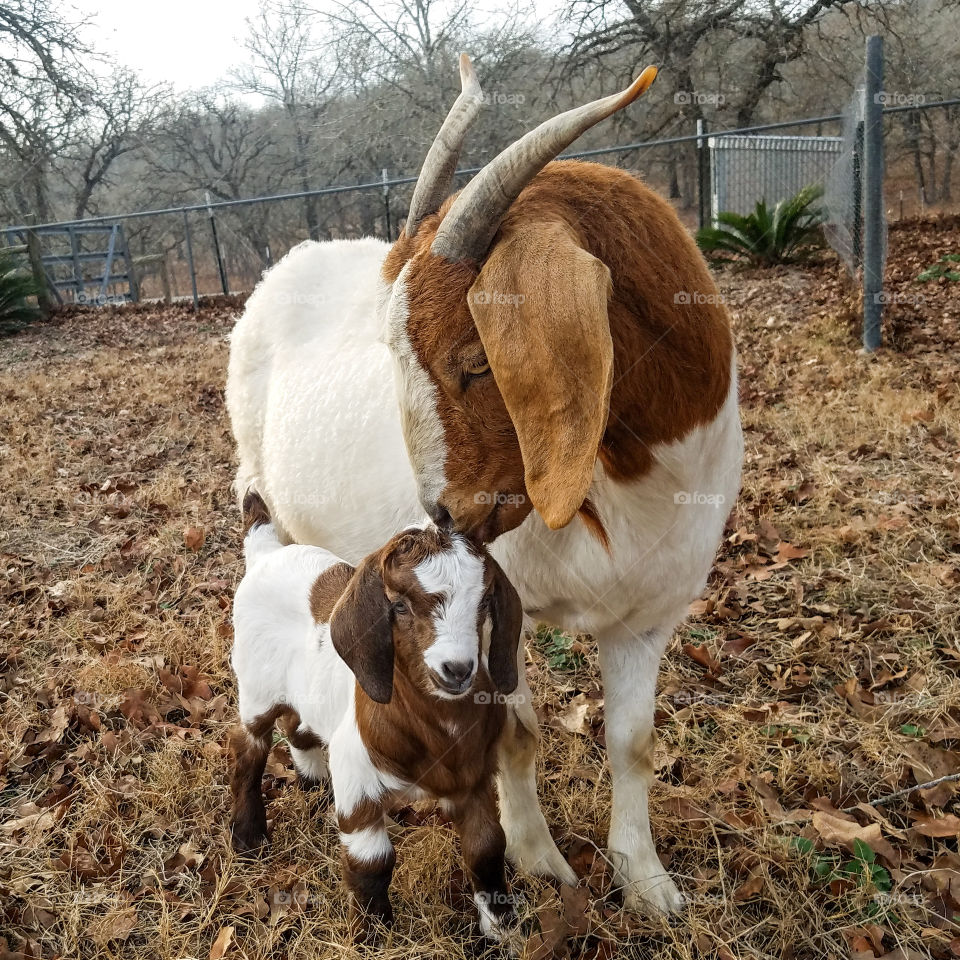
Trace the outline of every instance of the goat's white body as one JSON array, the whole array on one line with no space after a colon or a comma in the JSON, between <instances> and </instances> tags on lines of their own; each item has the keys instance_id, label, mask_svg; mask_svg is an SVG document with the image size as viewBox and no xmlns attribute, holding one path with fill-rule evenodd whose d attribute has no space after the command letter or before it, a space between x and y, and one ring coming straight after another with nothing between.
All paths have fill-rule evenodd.
<instances>
[{"instance_id":1,"label":"goat's white body","mask_svg":"<svg viewBox=\"0 0 960 960\"><path fill-rule=\"evenodd\" d=\"M250 486L258 490L270 506L272 517L288 540L324 546L354 564L423 514L400 427L391 357L379 337L378 307L379 271L388 247L379 240L303 242L274 267L255 290L233 332L227 386L227 402L237 442L240 463L236 482L241 498Z\"/></svg>"},{"instance_id":2,"label":"goat's white body","mask_svg":"<svg viewBox=\"0 0 960 960\"><path fill-rule=\"evenodd\" d=\"M251 297L234 333L226 398L239 448L238 496L252 485L263 495L285 535L298 543L322 544L353 564L423 512L404 440L392 358L384 341L388 294L378 276L388 245L371 240L299 245L266 276ZM598 464L590 495L611 539L608 554L578 519L560 531L550 531L536 512L490 547L519 592L525 611L534 618L595 635L600 646L607 700L608 746L616 780L609 846L630 906L644 900L670 912L683 901L658 860L649 827L646 798L650 773L639 773L632 749L652 732L655 681L663 651L673 629L705 584L726 519L739 488L742 445L735 374L725 403L714 420L695 429L675 443L655 448L653 468L636 483L614 483ZM538 804L531 767L501 770L501 817L511 857L524 867L575 883L576 878L554 845ZM520 705L518 720L535 732L536 716Z\"/></svg>"},{"instance_id":3,"label":"goat's white body","mask_svg":"<svg viewBox=\"0 0 960 960\"><path fill-rule=\"evenodd\" d=\"M275 522L292 542L322 545L353 564L423 513L404 441L391 355L384 342L383 293L378 271L389 246L376 240L300 244L258 285L234 331L226 398L239 448L238 495L253 486L265 497ZM739 485L742 448L734 376L726 404L712 423L697 428L678 442L655 449L655 467L635 484L613 483L598 465L591 497L606 525L611 547L608 554L579 520L559 531L550 531L534 511L520 527L498 538L490 549L518 590L527 613L570 629L601 635L611 623L629 622L637 632L679 619L704 586L721 532ZM700 502L676 503L678 493Z\"/></svg>"},{"instance_id":4,"label":"goat's white body","mask_svg":"<svg viewBox=\"0 0 960 960\"><path fill-rule=\"evenodd\" d=\"M312 585L323 572L341 560L325 549L312 546L282 545L271 523L254 528L245 540L246 572L236 591L234 603L235 636L231 660L238 681L240 721L248 725L277 705L287 705L298 713L302 724L328 743L343 719L352 716L355 677L333 647L328 625L315 623L308 604Z\"/></svg>"}]
</instances>

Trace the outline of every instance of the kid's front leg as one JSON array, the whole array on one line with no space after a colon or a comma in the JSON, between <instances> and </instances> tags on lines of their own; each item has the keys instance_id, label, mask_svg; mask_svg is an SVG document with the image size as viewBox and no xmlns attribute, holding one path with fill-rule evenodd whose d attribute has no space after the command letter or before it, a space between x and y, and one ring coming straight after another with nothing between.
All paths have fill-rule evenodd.
<instances>
[{"instance_id":1,"label":"kid's front leg","mask_svg":"<svg viewBox=\"0 0 960 960\"><path fill-rule=\"evenodd\" d=\"M364 940L368 931L368 919L375 918L388 925L394 919L389 897L389 889L396 860L396 855L385 826L383 808L375 801L365 801L347 813L338 811L338 821L343 854L344 878L351 896L351 921L359 938Z\"/></svg>"},{"instance_id":2,"label":"kid's front leg","mask_svg":"<svg viewBox=\"0 0 960 960\"><path fill-rule=\"evenodd\" d=\"M396 859L395 851L388 835L382 802L382 785L361 743L348 734L345 738L339 731L330 744L330 765L342 850L344 877L351 899L350 918L355 937L365 941L370 931L369 919L378 919L387 925L394 919L389 898L389 888Z\"/></svg>"},{"instance_id":3,"label":"kid's front leg","mask_svg":"<svg viewBox=\"0 0 960 960\"><path fill-rule=\"evenodd\" d=\"M508 935L516 920L514 905L505 877L505 835L499 821L493 783L476 793L460 799L453 806L453 820L460 838L463 856L474 890L474 901L478 911L481 930L485 937L495 940L502 940Z\"/></svg>"}]
</instances>

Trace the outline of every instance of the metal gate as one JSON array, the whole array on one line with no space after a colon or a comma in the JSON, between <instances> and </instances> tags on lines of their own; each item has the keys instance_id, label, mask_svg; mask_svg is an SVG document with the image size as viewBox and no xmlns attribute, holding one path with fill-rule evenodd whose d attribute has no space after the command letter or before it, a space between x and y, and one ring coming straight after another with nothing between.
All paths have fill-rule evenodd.
<instances>
[{"instance_id":1,"label":"metal gate","mask_svg":"<svg viewBox=\"0 0 960 960\"><path fill-rule=\"evenodd\" d=\"M139 290L133 262L121 223L107 224L80 224L48 225L29 228L40 240L43 271L53 299L60 305L67 303L98 305L139 300ZM27 229L14 227L4 230L7 246L27 243Z\"/></svg>"}]
</instances>

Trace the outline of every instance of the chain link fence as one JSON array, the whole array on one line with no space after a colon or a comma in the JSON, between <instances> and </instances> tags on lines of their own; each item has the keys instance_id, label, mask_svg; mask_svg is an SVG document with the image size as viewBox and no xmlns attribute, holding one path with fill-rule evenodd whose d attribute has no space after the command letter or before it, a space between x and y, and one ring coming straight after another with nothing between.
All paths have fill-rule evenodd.
<instances>
[{"instance_id":1,"label":"chain link fence","mask_svg":"<svg viewBox=\"0 0 960 960\"><path fill-rule=\"evenodd\" d=\"M0 230L0 237L7 245L24 245L28 230L35 230L43 243L43 228L121 224L135 275L131 293L108 296L107 302L123 299L193 298L252 289L264 270L297 244L311 238L307 223L317 224L312 240L371 236L395 239L405 218L416 177L378 171L365 183L331 186L311 191L97 217L51 225L16 225ZM848 224L859 217L858 181L853 174L856 144L843 134L848 113L760 125L728 131L698 129L688 135L597 149L565 155L607 163L633 172L674 203L682 220L693 230L721 210L748 212L761 198L772 204L813 183L828 184L839 165L846 165L838 181L849 200ZM884 129L888 160L884 183L886 205L893 218L923 214L933 210L931 181L935 182L939 209L951 209L960 189L950 147L960 116L960 98L937 102L884 106ZM56 303L97 302L105 266L94 258L102 241L81 231L76 250L86 267L75 283L56 290ZM941 166L930 173L930 143L939 137ZM455 188L461 187L476 169L458 170ZM813 126L816 136L801 134Z\"/></svg>"}]
</instances>

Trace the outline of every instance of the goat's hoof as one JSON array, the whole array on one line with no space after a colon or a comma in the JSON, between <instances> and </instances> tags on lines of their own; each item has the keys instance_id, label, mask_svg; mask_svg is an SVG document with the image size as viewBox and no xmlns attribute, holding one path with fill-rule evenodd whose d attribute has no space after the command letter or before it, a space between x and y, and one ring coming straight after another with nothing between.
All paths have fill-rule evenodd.
<instances>
[{"instance_id":1,"label":"goat's hoof","mask_svg":"<svg viewBox=\"0 0 960 960\"><path fill-rule=\"evenodd\" d=\"M329 780L316 778L302 773L298 773L298 784L301 790L308 793L321 793L327 790L329 784Z\"/></svg>"},{"instance_id":2,"label":"goat's hoof","mask_svg":"<svg viewBox=\"0 0 960 960\"><path fill-rule=\"evenodd\" d=\"M531 875L552 877L561 882L575 887L579 881L577 875L560 852L548 832L540 842L511 842L508 835L506 854L507 859L523 872Z\"/></svg>"},{"instance_id":3,"label":"goat's hoof","mask_svg":"<svg viewBox=\"0 0 960 960\"><path fill-rule=\"evenodd\" d=\"M262 856L269 844L269 838L265 829L251 828L245 828L234 824L231 828L231 839L233 850L239 855L249 857Z\"/></svg>"},{"instance_id":4,"label":"goat's hoof","mask_svg":"<svg viewBox=\"0 0 960 960\"><path fill-rule=\"evenodd\" d=\"M624 907L629 911L650 916L670 916L682 912L686 906L686 900L667 873L661 873L640 881L626 884L624 891Z\"/></svg>"},{"instance_id":5,"label":"goat's hoof","mask_svg":"<svg viewBox=\"0 0 960 960\"><path fill-rule=\"evenodd\" d=\"M371 907L364 910L354 910L350 918L350 926L352 939L355 945L359 946L364 945L368 946L375 945L378 939L378 929L389 928L393 923L393 914L392 907L388 903L375 909Z\"/></svg>"}]
</instances>

